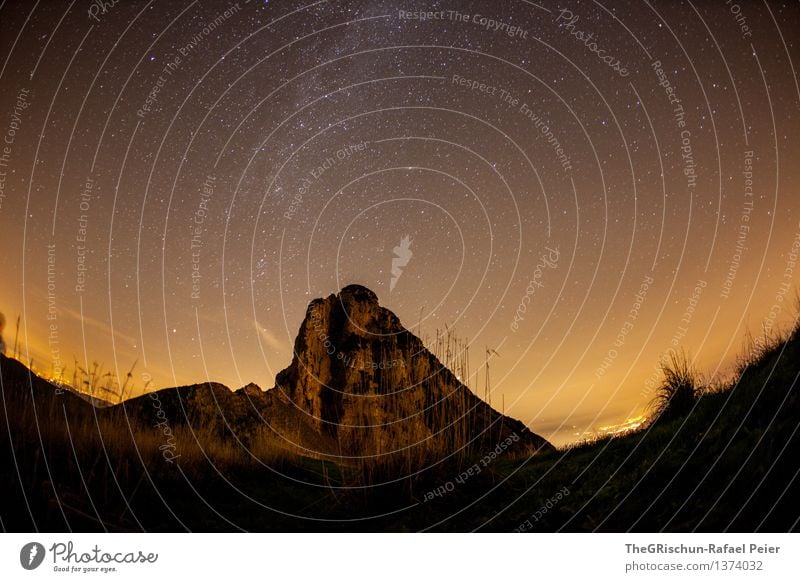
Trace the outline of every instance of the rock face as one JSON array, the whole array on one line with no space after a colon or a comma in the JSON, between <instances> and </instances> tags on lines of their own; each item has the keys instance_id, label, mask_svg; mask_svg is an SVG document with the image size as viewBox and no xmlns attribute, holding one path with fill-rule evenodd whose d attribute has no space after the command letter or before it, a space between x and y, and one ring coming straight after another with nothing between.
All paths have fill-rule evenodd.
<instances>
[{"instance_id":1,"label":"rock face","mask_svg":"<svg viewBox=\"0 0 800 582\"><path fill-rule=\"evenodd\" d=\"M530 432L523 423L500 414L472 393L413 334L404 328L395 314L380 306L374 292L352 284L334 295L312 301L297 336L292 363L277 375L275 386L267 392L252 384L234 391L220 384L208 383L161 390L96 410L91 414L122 426L138 426L177 450L196 445L206 450L242 446L259 459L289 453L349 463L356 467L386 466L411 470L451 456L497 451L527 455L554 449L546 440ZM56 399L76 419L90 408L83 396L66 391L54 396L55 387L31 374L20 363L2 358L3 377L16 386L30 385L18 395L23 402L51 403Z\"/></svg>"},{"instance_id":2,"label":"rock face","mask_svg":"<svg viewBox=\"0 0 800 582\"><path fill-rule=\"evenodd\" d=\"M311 301L296 339L293 360L277 377L271 395L302 413L318 434L335 443L338 451L345 456L381 455L401 451L420 460L426 456L451 454L461 450L491 447L502 441L514 442L516 449L528 454L553 448L546 440L532 433L519 421L503 416L477 397L423 345L422 341L403 327L395 314L379 305L376 295L365 287L350 284L338 294Z\"/></svg>"}]
</instances>

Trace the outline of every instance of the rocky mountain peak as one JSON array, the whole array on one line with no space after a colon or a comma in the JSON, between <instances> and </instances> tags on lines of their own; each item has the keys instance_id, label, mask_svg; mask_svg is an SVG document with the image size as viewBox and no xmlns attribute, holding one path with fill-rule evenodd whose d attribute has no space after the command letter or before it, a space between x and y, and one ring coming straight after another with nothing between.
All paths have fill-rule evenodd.
<instances>
[{"instance_id":1,"label":"rocky mountain peak","mask_svg":"<svg viewBox=\"0 0 800 582\"><path fill-rule=\"evenodd\" d=\"M517 432L530 450L550 445L542 438L532 434L521 422L503 416L478 398L428 351L421 340L404 328L396 315L380 305L374 292L360 285L347 285L339 293L311 301L299 330L291 364L277 375L275 390L293 406L300 410L320 433L336 439L342 451L354 454L378 454L415 445L446 450L477 440L498 440Z\"/></svg>"},{"instance_id":2,"label":"rocky mountain peak","mask_svg":"<svg viewBox=\"0 0 800 582\"><path fill-rule=\"evenodd\" d=\"M338 296L342 302L356 302L373 304L377 306L379 302L376 294L369 289L361 285L355 284L350 284L341 289Z\"/></svg>"}]
</instances>

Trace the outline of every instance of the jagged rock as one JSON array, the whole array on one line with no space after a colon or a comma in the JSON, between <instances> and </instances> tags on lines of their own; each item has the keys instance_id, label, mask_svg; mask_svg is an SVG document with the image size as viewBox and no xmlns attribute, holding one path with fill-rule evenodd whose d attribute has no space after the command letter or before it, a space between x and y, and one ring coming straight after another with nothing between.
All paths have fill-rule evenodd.
<instances>
[{"instance_id":1,"label":"jagged rock","mask_svg":"<svg viewBox=\"0 0 800 582\"><path fill-rule=\"evenodd\" d=\"M277 375L275 388L286 401L304 413L318 432L334 438L340 451L346 455L377 455L416 448L423 452L446 455L461 449L491 446L514 435L519 438L517 449L531 453L542 448L552 449L546 440L532 433L519 421L503 416L477 397L428 351L421 340L403 327L395 314L379 305L378 299L372 291L359 285L349 285L338 294L311 301L297 336L292 364Z\"/></svg>"},{"instance_id":2,"label":"jagged rock","mask_svg":"<svg viewBox=\"0 0 800 582\"><path fill-rule=\"evenodd\" d=\"M380 306L375 293L364 287L350 284L338 293L311 302L297 335L292 363L277 375L275 387L265 391L251 383L235 391L215 382L165 389L96 410L95 415L160 433L165 438L180 434L182 443L196 443L200 448L219 445L297 454L344 461L370 459L400 461L409 470L452 455L482 453L503 444L502 450L526 455L554 449L546 440L528 430L523 423L499 413L475 395L425 347L420 339L404 328L395 314ZM3 358L3 374L19 377L13 384L21 387L25 378L29 389L18 394L24 401L52 402L55 387L30 373L22 364ZM60 389L55 393L67 416L80 417L88 405L84 396Z\"/></svg>"}]
</instances>

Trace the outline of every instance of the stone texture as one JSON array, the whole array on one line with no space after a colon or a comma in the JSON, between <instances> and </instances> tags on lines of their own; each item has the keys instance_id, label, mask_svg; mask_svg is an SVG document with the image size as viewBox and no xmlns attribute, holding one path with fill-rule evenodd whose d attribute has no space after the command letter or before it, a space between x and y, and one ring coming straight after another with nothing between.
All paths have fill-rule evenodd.
<instances>
[{"instance_id":1,"label":"stone texture","mask_svg":"<svg viewBox=\"0 0 800 582\"><path fill-rule=\"evenodd\" d=\"M274 391L304 414L317 431L331 437L345 455L374 455L403 450L411 447L439 454L447 454L463 447L487 447L516 433L528 454L540 448L551 449L549 443L531 432L519 421L503 416L478 398L427 350L421 340L405 329L395 314L380 306L374 292L357 285L349 285L338 294L311 301L297 336L291 365L277 375Z\"/></svg>"}]
</instances>

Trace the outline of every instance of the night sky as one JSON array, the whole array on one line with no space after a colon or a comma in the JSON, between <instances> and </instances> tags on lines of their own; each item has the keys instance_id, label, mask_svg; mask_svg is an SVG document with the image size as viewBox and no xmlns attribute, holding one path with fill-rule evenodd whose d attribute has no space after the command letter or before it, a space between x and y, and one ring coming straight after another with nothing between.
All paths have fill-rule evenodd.
<instances>
[{"instance_id":1,"label":"night sky","mask_svg":"<svg viewBox=\"0 0 800 582\"><path fill-rule=\"evenodd\" d=\"M726 377L747 335L782 329L794 318L800 247L800 91L798 85L800 6L797 2L644 2L622 7L600 2L222 1L3 1L0 5L0 242L3 260L0 308L9 322L3 335L13 356L16 318L21 315L20 356L46 376L96 362L122 379L134 363L137 390L214 380L235 388L252 381L267 389L291 359L293 342L309 301L356 282L368 287L412 330L428 338L447 325L471 343L472 387L483 394L483 354L491 348L492 402L559 445L641 414L654 394L659 361L671 349L685 349L709 378Z\"/></svg>"}]
</instances>

